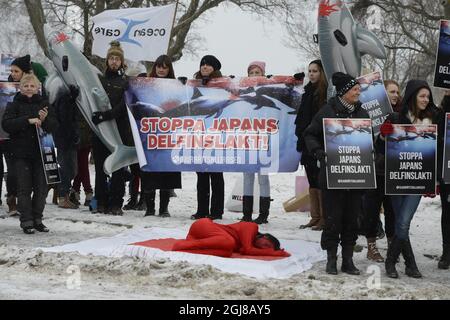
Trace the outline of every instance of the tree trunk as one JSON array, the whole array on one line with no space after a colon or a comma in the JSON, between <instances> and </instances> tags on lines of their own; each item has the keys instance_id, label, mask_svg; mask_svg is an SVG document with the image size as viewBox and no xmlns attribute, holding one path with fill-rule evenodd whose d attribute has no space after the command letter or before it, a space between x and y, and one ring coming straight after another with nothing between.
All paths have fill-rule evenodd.
<instances>
[{"instance_id":1,"label":"tree trunk","mask_svg":"<svg viewBox=\"0 0 450 320\"><path fill-rule=\"evenodd\" d=\"M46 39L44 33L44 25L46 22L42 5L41 0L25 0L25 4L28 12L33 29L36 35L37 40L39 44L43 50L45 55L49 57L48 47Z\"/></svg>"}]
</instances>

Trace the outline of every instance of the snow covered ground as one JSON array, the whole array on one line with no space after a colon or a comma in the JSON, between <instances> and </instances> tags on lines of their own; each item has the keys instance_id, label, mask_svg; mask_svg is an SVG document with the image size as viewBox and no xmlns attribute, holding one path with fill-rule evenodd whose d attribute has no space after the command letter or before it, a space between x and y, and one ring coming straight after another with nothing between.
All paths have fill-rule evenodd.
<instances>
[{"instance_id":1,"label":"snow covered ground","mask_svg":"<svg viewBox=\"0 0 450 320\"><path fill-rule=\"evenodd\" d=\"M403 262L399 266L400 279L390 279L385 276L383 264L370 263L366 258L366 245L364 237L357 241L365 248L355 255L355 263L363 273L359 276L351 276L340 273L336 276L328 275L324 272L326 262L319 262L310 270L285 280L258 280L244 276L222 272L210 266L197 266L184 262L173 262L166 259L146 260L135 258L111 258L95 256L84 256L74 253L45 253L34 248L55 246L95 238L113 236L133 228L158 227L166 228L187 227L193 222L189 217L196 211L196 173L183 173L183 190L177 190L178 197L171 200L170 206L171 218L143 217L142 211L125 211L125 216L93 215L84 206L78 210L59 209L51 203L51 192L48 198L44 215L45 223L51 230L48 234L25 235L19 227L18 218L3 216L0 220L0 299L203 299L404 299L450 299L450 270L437 270L437 260L441 252L440 204L438 199L423 199L411 227L411 239L419 268L424 275L424 279L412 279L405 276ZM298 226L309 221L308 213L285 213L281 204L294 194L295 176L297 174L280 174L271 176L272 204L269 224L261 226L261 229L284 239L298 239L319 242L321 233L308 230L299 230ZM226 197L230 193L235 181L241 174L225 173ZM221 223L232 223L242 216L238 213L226 212ZM378 241L382 255L386 255L386 238ZM0 210L5 212L5 203Z\"/></svg>"}]
</instances>

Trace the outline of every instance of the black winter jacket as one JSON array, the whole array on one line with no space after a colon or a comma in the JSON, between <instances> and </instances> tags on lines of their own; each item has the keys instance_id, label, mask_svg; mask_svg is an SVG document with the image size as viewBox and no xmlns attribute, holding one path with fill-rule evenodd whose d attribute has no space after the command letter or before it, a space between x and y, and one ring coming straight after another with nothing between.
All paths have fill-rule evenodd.
<instances>
[{"instance_id":1,"label":"black winter jacket","mask_svg":"<svg viewBox=\"0 0 450 320\"><path fill-rule=\"evenodd\" d=\"M58 122L58 128L55 132L54 136L54 140L56 148L65 150L64 149L74 148L80 143L80 138L78 120L77 106L75 102L69 94L65 94L55 101L54 106L56 118Z\"/></svg>"},{"instance_id":2,"label":"black winter jacket","mask_svg":"<svg viewBox=\"0 0 450 320\"><path fill-rule=\"evenodd\" d=\"M306 147L304 137L304 133L306 129L311 123L314 117L322 106L319 103L318 98L317 86L310 82L304 87L304 92L302 98L295 121L296 128L295 133L298 139L297 142L297 151L302 153L301 163L304 165L310 165L314 162L314 158L308 151Z\"/></svg>"},{"instance_id":3,"label":"black winter jacket","mask_svg":"<svg viewBox=\"0 0 450 320\"><path fill-rule=\"evenodd\" d=\"M324 143L323 120L325 118L357 118L370 119L370 117L366 110L361 107L361 103L359 101L352 113L347 108L343 106L336 96L329 99L328 103L321 108L314 117L311 123L307 128L304 134L305 143L309 153L315 157L317 150L324 150ZM327 184L326 181L326 171L325 169L326 163L320 163L319 185L322 189L326 189Z\"/></svg>"},{"instance_id":4,"label":"black winter jacket","mask_svg":"<svg viewBox=\"0 0 450 320\"><path fill-rule=\"evenodd\" d=\"M3 129L10 134L11 150L13 157L18 158L37 159L41 157L40 152L37 131L34 125L31 124L27 121L32 118L39 118L39 111L48 105L48 115L42 123L42 129L49 133L53 133L57 127L57 122L55 118L54 111L46 99L38 95L35 95L29 98L19 92L15 97L13 102L8 103L2 122Z\"/></svg>"},{"instance_id":5,"label":"black winter jacket","mask_svg":"<svg viewBox=\"0 0 450 320\"><path fill-rule=\"evenodd\" d=\"M126 77L121 75L117 72L107 69L104 76L100 77L100 80L106 93L107 93L112 109L104 112L103 117L106 120L111 120L115 119L116 121L121 138L124 145L132 146L134 145L125 102L125 92L128 88L128 81Z\"/></svg>"}]
</instances>

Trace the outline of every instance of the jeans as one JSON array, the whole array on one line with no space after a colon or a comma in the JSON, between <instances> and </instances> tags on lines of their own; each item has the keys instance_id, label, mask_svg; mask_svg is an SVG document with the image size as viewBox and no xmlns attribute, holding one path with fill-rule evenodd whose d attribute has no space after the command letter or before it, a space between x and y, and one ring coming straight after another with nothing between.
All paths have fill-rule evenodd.
<instances>
[{"instance_id":1,"label":"jeans","mask_svg":"<svg viewBox=\"0 0 450 320\"><path fill-rule=\"evenodd\" d=\"M253 196L254 189L255 173L254 173L247 172L243 173L244 194L242 195L249 196ZM270 197L270 186L269 177L268 175L264 175L258 174L258 179L260 187L260 197Z\"/></svg>"},{"instance_id":2,"label":"jeans","mask_svg":"<svg viewBox=\"0 0 450 320\"><path fill-rule=\"evenodd\" d=\"M409 234L410 224L417 209L421 199L422 195L400 195L396 196L391 196L391 200L395 215L395 236L401 240L408 240Z\"/></svg>"}]
</instances>

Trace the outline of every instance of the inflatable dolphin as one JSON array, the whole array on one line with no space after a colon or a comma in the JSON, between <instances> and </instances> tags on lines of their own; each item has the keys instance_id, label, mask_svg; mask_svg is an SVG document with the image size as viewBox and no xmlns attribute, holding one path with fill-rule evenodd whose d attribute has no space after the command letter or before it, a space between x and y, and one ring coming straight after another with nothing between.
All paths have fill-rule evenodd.
<instances>
[{"instance_id":1,"label":"inflatable dolphin","mask_svg":"<svg viewBox=\"0 0 450 320\"><path fill-rule=\"evenodd\" d=\"M386 59L386 52L384 46L376 36L370 31L356 24L350 12L342 0L320 0L318 12L318 30L319 48L323 66L328 81L331 85L331 80L332 74L339 71L350 75L354 77L359 77L361 72L361 56L368 54L379 59ZM332 89L332 85L328 87ZM329 97L331 92L329 89Z\"/></svg>"},{"instance_id":2,"label":"inflatable dolphin","mask_svg":"<svg viewBox=\"0 0 450 320\"><path fill-rule=\"evenodd\" d=\"M136 151L135 147L124 146L115 121L105 121L95 126L91 119L94 112L110 110L111 106L108 97L99 79L100 71L91 64L86 58L69 40L68 36L61 32L53 31L45 24L44 32L48 43L49 55L56 69L48 78L45 83L45 87L49 94L50 103L54 102L58 96L68 92L68 85L76 85L79 89L79 94L76 101L78 107L92 130L112 153L105 161L103 168L106 174L111 175L114 171L138 162Z\"/></svg>"}]
</instances>

